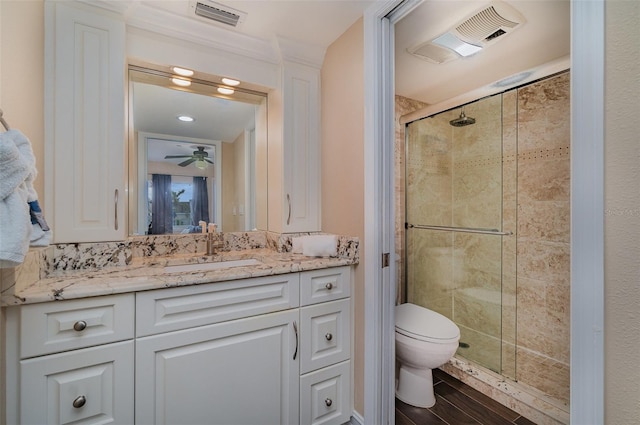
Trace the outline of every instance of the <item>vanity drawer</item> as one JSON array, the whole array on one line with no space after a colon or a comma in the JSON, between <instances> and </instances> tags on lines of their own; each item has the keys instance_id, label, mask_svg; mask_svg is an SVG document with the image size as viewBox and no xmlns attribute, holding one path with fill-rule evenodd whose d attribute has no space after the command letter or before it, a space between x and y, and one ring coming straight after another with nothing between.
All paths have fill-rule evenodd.
<instances>
[{"instance_id":1,"label":"vanity drawer","mask_svg":"<svg viewBox=\"0 0 640 425\"><path fill-rule=\"evenodd\" d=\"M294 273L198 285L142 292L136 295L136 335L140 337L205 325L298 307L299 303L299 275Z\"/></svg>"},{"instance_id":2,"label":"vanity drawer","mask_svg":"<svg viewBox=\"0 0 640 425\"><path fill-rule=\"evenodd\" d=\"M134 294L128 294L118 295L52 302L22 306L20 312L21 358L25 358L65 351L134 338Z\"/></svg>"},{"instance_id":3,"label":"vanity drawer","mask_svg":"<svg viewBox=\"0 0 640 425\"><path fill-rule=\"evenodd\" d=\"M306 307L300 308L300 320L301 324L300 337L301 346L300 369L301 374L349 359L351 348L350 343L351 339L350 330L350 298Z\"/></svg>"},{"instance_id":4,"label":"vanity drawer","mask_svg":"<svg viewBox=\"0 0 640 425\"><path fill-rule=\"evenodd\" d=\"M350 362L346 361L302 376L300 384L300 424L305 425L309 424L316 425L337 425L347 423L351 415L350 401L351 393L351 375Z\"/></svg>"},{"instance_id":5,"label":"vanity drawer","mask_svg":"<svg viewBox=\"0 0 640 425\"><path fill-rule=\"evenodd\" d=\"M350 296L351 266L344 266L333 268L323 269L308 271L301 273L300 282L300 304L303 306L349 297Z\"/></svg>"}]
</instances>

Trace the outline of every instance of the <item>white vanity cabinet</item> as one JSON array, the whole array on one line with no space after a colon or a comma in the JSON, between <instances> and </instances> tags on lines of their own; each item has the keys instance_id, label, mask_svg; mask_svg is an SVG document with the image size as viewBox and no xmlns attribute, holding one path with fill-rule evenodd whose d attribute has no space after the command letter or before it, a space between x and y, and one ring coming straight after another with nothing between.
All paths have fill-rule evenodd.
<instances>
[{"instance_id":1,"label":"white vanity cabinet","mask_svg":"<svg viewBox=\"0 0 640 425\"><path fill-rule=\"evenodd\" d=\"M136 378L136 424L144 424L287 424L297 424L299 379L298 372L298 302L299 274L294 273L204 285L195 287L185 287L138 293L137 302Z\"/></svg>"},{"instance_id":2,"label":"white vanity cabinet","mask_svg":"<svg viewBox=\"0 0 640 425\"><path fill-rule=\"evenodd\" d=\"M270 116L282 121L270 122L269 153L269 171L274 177L269 179L269 230L282 233L321 231L321 225L321 179L320 158L321 154L320 137L320 70L310 66L283 60L281 75L281 99L275 94L270 94L269 103ZM276 129L280 130L283 134L276 134Z\"/></svg>"},{"instance_id":3,"label":"white vanity cabinet","mask_svg":"<svg viewBox=\"0 0 640 425\"><path fill-rule=\"evenodd\" d=\"M134 424L324 424L338 425L349 421L352 410L351 381L351 266L333 268L73 300L48 302L6 308L6 423L39 424Z\"/></svg>"},{"instance_id":4,"label":"white vanity cabinet","mask_svg":"<svg viewBox=\"0 0 640 425\"><path fill-rule=\"evenodd\" d=\"M45 1L45 126L45 191L47 203L47 217L54 231L55 242L86 242L124 240L126 236L125 213L126 162L125 151L126 142L125 119L125 25L123 21L96 9L77 7L58 1Z\"/></svg>"},{"instance_id":5,"label":"white vanity cabinet","mask_svg":"<svg viewBox=\"0 0 640 425\"><path fill-rule=\"evenodd\" d=\"M35 304L7 309L7 381L6 385L7 409L6 423L35 424L132 424L134 416L134 293L121 295L90 298L86 299Z\"/></svg>"}]
</instances>

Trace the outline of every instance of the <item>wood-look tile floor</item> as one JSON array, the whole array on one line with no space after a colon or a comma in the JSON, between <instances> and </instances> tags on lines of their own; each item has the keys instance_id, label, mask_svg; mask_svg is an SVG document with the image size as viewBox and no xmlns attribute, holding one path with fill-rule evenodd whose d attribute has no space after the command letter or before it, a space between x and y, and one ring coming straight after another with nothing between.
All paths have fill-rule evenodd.
<instances>
[{"instance_id":1,"label":"wood-look tile floor","mask_svg":"<svg viewBox=\"0 0 640 425\"><path fill-rule=\"evenodd\" d=\"M440 370L436 368L433 372L434 389L436 397L436 404L431 408L427 409L411 406L397 399L396 400L395 421L396 425L472 425L536 425L531 421Z\"/></svg>"}]
</instances>

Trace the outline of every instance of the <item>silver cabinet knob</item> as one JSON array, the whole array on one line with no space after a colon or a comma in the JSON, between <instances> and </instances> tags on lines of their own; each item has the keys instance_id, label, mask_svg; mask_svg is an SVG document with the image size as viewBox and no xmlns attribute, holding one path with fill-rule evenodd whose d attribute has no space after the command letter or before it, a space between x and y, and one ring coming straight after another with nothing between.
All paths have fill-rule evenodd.
<instances>
[{"instance_id":1,"label":"silver cabinet knob","mask_svg":"<svg viewBox=\"0 0 640 425\"><path fill-rule=\"evenodd\" d=\"M73 328L74 330L79 332L85 330L87 326L87 324L85 321L81 320L74 323Z\"/></svg>"},{"instance_id":2,"label":"silver cabinet knob","mask_svg":"<svg viewBox=\"0 0 640 425\"><path fill-rule=\"evenodd\" d=\"M333 289L333 284L330 282L328 282L325 286L326 289L329 290Z\"/></svg>"},{"instance_id":3,"label":"silver cabinet knob","mask_svg":"<svg viewBox=\"0 0 640 425\"><path fill-rule=\"evenodd\" d=\"M325 399L325 404L328 408L329 407L332 405L332 400L330 398L326 398L328 399Z\"/></svg>"},{"instance_id":4,"label":"silver cabinet knob","mask_svg":"<svg viewBox=\"0 0 640 425\"><path fill-rule=\"evenodd\" d=\"M79 396L72 402L74 408L79 408L83 407L86 403L86 397L83 395Z\"/></svg>"},{"instance_id":5,"label":"silver cabinet knob","mask_svg":"<svg viewBox=\"0 0 640 425\"><path fill-rule=\"evenodd\" d=\"M331 341L333 337L331 333L327 333L325 336L325 337L327 341Z\"/></svg>"}]
</instances>

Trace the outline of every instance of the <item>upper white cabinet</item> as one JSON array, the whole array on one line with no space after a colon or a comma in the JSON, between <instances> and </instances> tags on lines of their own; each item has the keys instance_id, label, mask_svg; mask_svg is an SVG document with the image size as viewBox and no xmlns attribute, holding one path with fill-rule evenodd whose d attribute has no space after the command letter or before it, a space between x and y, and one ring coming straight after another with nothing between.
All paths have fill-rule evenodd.
<instances>
[{"instance_id":1,"label":"upper white cabinet","mask_svg":"<svg viewBox=\"0 0 640 425\"><path fill-rule=\"evenodd\" d=\"M320 204L321 199L320 180L320 69L293 62L284 61L282 65L281 98L275 93L270 94L269 103L269 114L276 118L270 119L269 156L269 230L282 233L321 231Z\"/></svg>"},{"instance_id":2,"label":"upper white cabinet","mask_svg":"<svg viewBox=\"0 0 640 425\"><path fill-rule=\"evenodd\" d=\"M53 224L55 242L83 242L121 240L126 237L125 212L126 195L125 118L125 23L109 15L73 7L61 2L46 1L45 6L45 65L45 113L46 117L45 166L45 188L47 207L47 215Z\"/></svg>"}]
</instances>

